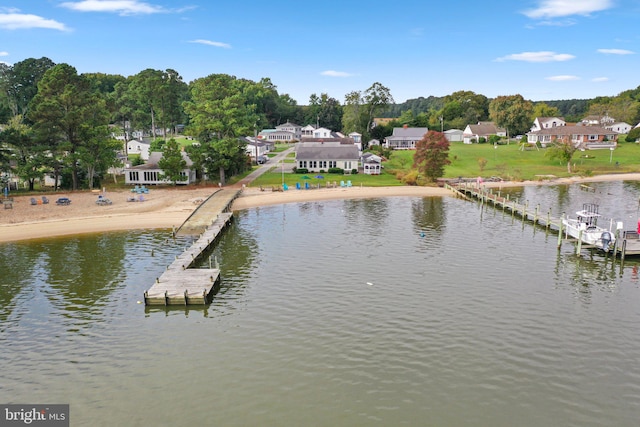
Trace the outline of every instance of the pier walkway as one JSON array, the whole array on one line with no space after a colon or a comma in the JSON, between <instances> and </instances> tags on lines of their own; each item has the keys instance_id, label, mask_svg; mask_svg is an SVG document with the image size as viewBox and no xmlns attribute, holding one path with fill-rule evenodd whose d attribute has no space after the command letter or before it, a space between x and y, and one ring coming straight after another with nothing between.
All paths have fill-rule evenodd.
<instances>
[{"instance_id":1,"label":"pier walkway","mask_svg":"<svg viewBox=\"0 0 640 427\"><path fill-rule=\"evenodd\" d=\"M144 294L144 302L146 306L157 305L204 305L211 302L218 286L220 281L220 270L217 265L213 268L193 268L196 261L217 239L222 231L233 218L233 214L229 211L231 203L239 194L241 190L233 189L220 189L213 194L203 202L176 232L176 234L200 234L199 238L186 250L175 259L155 282Z\"/></svg>"}]
</instances>

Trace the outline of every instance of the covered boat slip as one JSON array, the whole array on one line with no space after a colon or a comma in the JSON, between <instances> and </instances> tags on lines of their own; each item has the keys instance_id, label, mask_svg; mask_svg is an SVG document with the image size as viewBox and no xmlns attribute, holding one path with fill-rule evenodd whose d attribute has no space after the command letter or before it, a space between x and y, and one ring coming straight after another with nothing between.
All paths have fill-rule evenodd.
<instances>
[{"instance_id":1,"label":"covered boat slip","mask_svg":"<svg viewBox=\"0 0 640 427\"><path fill-rule=\"evenodd\" d=\"M195 234L202 233L196 241L173 261L156 281L151 288L144 293L144 302L146 306L193 305L205 305L211 303L220 281L220 270L217 265L213 268L193 268L196 261L217 239L223 230L233 217L232 213L228 211L232 201L239 195L239 190L219 190L202 203L199 207L185 222L178 231L181 234Z\"/></svg>"}]
</instances>

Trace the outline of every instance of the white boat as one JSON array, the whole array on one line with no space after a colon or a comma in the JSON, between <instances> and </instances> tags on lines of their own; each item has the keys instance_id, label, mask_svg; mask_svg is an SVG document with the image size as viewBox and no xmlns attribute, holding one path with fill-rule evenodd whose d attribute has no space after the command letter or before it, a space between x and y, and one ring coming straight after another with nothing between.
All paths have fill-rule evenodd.
<instances>
[{"instance_id":1,"label":"white boat","mask_svg":"<svg viewBox=\"0 0 640 427\"><path fill-rule=\"evenodd\" d=\"M608 230L598 226L597 221L601 216L598 211L599 208L597 204L589 203L591 204L584 204L582 210L576 212L577 219L565 218L562 220L566 235L582 240L583 243L594 246L606 252L613 248L615 241L614 233L611 230L611 224Z\"/></svg>"}]
</instances>

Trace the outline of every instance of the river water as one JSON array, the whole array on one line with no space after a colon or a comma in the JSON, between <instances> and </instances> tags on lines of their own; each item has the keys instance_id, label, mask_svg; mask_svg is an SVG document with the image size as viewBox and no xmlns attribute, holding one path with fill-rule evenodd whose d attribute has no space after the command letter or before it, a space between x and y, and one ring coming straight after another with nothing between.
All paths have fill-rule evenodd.
<instances>
[{"instance_id":1,"label":"river water","mask_svg":"<svg viewBox=\"0 0 640 427\"><path fill-rule=\"evenodd\" d=\"M474 426L636 426L640 417L640 283L637 260L627 259L624 266L598 253L584 251L577 257L572 244L564 243L558 251L556 235L505 214L461 199L437 197L323 201L242 210L203 265L214 259L221 264L223 280L212 305L206 308L144 309L141 295L190 240L168 238L168 231L113 233L0 245L0 403L70 403L71 426L217 425L232 426L369 426L373 425ZM571 214L585 202L598 202L602 213L627 222L626 229L636 228L639 188L637 183L592 183L593 192L582 191L579 186L530 187L502 190L534 206Z\"/></svg>"}]
</instances>

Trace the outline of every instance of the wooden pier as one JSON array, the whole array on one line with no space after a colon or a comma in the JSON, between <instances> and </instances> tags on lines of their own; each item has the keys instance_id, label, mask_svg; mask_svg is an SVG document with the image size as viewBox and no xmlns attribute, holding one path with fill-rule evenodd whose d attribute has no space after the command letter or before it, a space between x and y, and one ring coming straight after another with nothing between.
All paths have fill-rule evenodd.
<instances>
[{"instance_id":1,"label":"wooden pier","mask_svg":"<svg viewBox=\"0 0 640 427\"><path fill-rule=\"evenodd\" d=\"M239 190L219 190L213 194L205 201L197 209L176 232L182 234L196 234L201 233L198 239L186 250L175 259L155 282L144 294L144 302L146 306L193 305L205 305L211 303L217 287L220 282L220 270L217 265L213 268L193 268L196 261L217 239L233 217L232 213L228 211L232 202L240 192Z\"/></svg>"},{"instance_id":2,"label":"wooden pier","mask_svg":"<svg viewBox=\"0 0 640 427\"><path fill-rule=\"evenodd\" d=\"M523 204L516 199L510 199L509 194L505 197L501 196L500 191L496 193L484 187L479 187L474 183L464 183L456 185L445 184L445 187L467 200L475 199L483 203L491 205L495 208L510 212L512 217L518 216L524 221L530 221L535 225L541 226L558 233L558 249L561 245L564 237L564 241L572 241L576 243L576 254L580 255L582 249L595 248L595 246L586 244L579 239L574 239L567 235L563 229L563 217L552 216L550 208L546 213L541 211L539 204L532 208L528 205L528 201ZM616 238L614 246L610 252L615 256L619 256L623 262L627 255L640 255L640 237L637 232L617 230L614 233Z\"/></svg>"}]
</instances>

